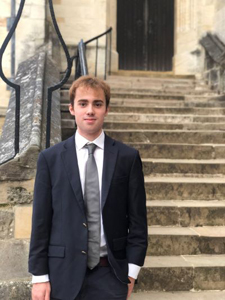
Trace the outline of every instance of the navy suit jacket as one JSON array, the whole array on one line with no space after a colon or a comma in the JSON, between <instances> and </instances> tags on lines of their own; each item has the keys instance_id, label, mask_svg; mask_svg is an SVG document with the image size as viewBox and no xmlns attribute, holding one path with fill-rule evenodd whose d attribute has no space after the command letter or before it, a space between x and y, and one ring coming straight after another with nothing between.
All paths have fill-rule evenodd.
<instances>
[{"instance_id":1,"label":"navy suit jacket","mask_svg":"<svg viewBox=\"0 0 225 300\"><path fill-rule=\"evenodd\" d=\"M51 286L51 297L66 300L74 300L82 286L87 266L87 250L88 238L87 223L76 154L74 136L56 145L41 152L38 161L34 192L32 229L29 258L29 272L35 275L49 274ZM102 184L102 211L103 223L107 245L108 257L110 264L118 279L126 284L128 283L128 262L141 266L143 265L147 247L147 235L146 202L142 165L138 151L110 138L106 135L105 139Z\"/></svg>"}]
</instances>

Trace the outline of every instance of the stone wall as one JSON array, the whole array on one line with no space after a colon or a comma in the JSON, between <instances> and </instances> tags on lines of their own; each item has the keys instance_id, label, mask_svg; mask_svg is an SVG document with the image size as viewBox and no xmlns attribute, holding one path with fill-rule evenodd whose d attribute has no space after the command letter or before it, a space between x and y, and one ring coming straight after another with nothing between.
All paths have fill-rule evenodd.
<instances>
[{"instance_id":1,"label":"stone wall","mask_svg":"<svg viewBox=\"0 0 225 300\"><path fill-rule=\"evenodd\" d=\"M22 16L18 25L16 32L16 69L20 63L33 55L38 47L39 47L44 43L45 37L45 0L29 0L25 2ZM8 32L6 26L7 22L7 18L10 17L11 11L11 0L1 0L0 7L0 44L2 44ZM11 47L9 42L3 59L3 63L4 71L7 78L11 76L10 70L11 62ZM6 89L6 85L0 78L0 107L2 106L7 107L10 94ZM16 6L18 10L18 8L20 1L15 1L17 2Z\"/></svg>"},{"instance_id":2,"label":"stone wall","mask_svg":"<svg viewBox=\"0 0 225 300\"><path fill-rule=\"evenodd\" d=\"M211 31L213 29L215 14L216 0L177 0L175 10L176 17L175 18L175 44L174 67L174 74L200 74L202 65L201 64L202 59L200 56L204 54L201 53L201 49L199 44L199 40L207 31Z\"/></svg>"},{"instance_id":3,"label":"stone wall","mask_svg":"<svg viewBox=\"0 0 225 300\"><path fill-rule=\"evenodd\" d=\"M6 112L6 108L1 108L0 106L0 138L1 136L2 130L5 119Z\"/></svg>"},{"instance_id":4,"label":"stone wall","mask_svg":"<svg viewBox=\"0 0 225 300\"><path fill-rule=\"evenodd\" d=\"M214 23L214 28L213 32L218 35L218 36L221 40L221 41L225 43L225 2L220 0L217 0L216 3L216 9Z\"/></svg>"},{"instance_id":5,"label":"stone wall","mask_svg":"<svg viewBox=\"0 0 225 300\"><path fill-rule=\"evenodd\" d=\"M42 49L32 57L20 64L18 70L16 78L16 82L21 85L20 148L19 154L13 159L4 164L0 165L0 299L9 300L30 300L30 283L31 277L27 270L28 266L29 236L30 238L33 191L37 157L40 151L44 147L45 141L47 96L47 87L54 85L59 82L59 70L53 62L46 54L50 51L49 47L42 47ZM12 93L9 103L2 135L0 142L0 163L14 155L14 127L15 95ZM61 140L60 96L59 91L53 92L52 105L51 144L55 144Z\"/></svg>"}]
</instances>

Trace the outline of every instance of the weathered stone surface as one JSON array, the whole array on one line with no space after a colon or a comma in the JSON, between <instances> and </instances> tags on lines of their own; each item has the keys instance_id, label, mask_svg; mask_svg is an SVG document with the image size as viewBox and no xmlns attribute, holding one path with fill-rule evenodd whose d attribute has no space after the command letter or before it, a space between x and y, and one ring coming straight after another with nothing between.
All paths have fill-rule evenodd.
<instances>
[{"instance_id":1,"label":"weathered stone surface","mask_svg":"<svg viewBox=\"0 0 225 300\"><path fill-rule=\"evenodd\" d=\"M31 229L32 211L32 205L26 206L22 205L18 205L14 207L15 219L15 232L14 237L18 239L25 239L30 238Z\"/></svg>"},{"instance_id":2,"label":"weathered stone surface","mask_svg":"<svg viewBox=\"0 0 225 300\"><path fill-rule=\"evenodd\" d=\"M209 226L224 226L225 224L224 216L225 212L225 207L219 207L194 207L184 208L184 207L180 209L180 222L181 226L204 226L202 225Z\"/></svg>"},{"instance_id":3,"label":"weathered stone surface","mask_svg":"<svg viewBox=\"0 0 225 300\"><path fill-rule=\"evenodd\" d=\"M209 178L207 181L205 177L201 180L198 178L190 178L185 179L175 178L155 178L151 177L153 178L148 178L148 182L146 182L146 192L148 200L188 200L192 199L197 200L224 200L225 186L223 180L218 180Z\"/></svg>"},{"instance_id":4,"label":"weathered stone surface","mask_svg":"<svg viewBox=\"0 0 225 300\"><path fill-rule=\"evenodd\" d=\"M225 160L204 160L200 161L192 160L168 160L164 159L164 160L157 159L153 160L149 159L143 159L143 169L145 175L158 174L162 176L166 176L168 174L174 175L177 174L182 174L182 176L208 176L213 176L211 175L219 176L225 173Z\"/></svg>"},{"instance_id":5,"label":"weathered stone surface","mask_svg":"<svg viewBox=\"0 0 225 300\"><path fill-rule=\"evenodd\" d=\"M179 300L183 299L184 300L220 300L225 299L225 291L199 291L191 290L193 291L183 292L153 292L155 291L149 292L145 292L133 293L130 298L130 300Z\"/></svg>"},{"instance_id":6,"label":"weathered stone surface","mask_svg":"<svg viewBox=\"0 0 225 300\"><path fill-rule=\"evenodd\" d=\"M15 80L17 84L21 85L20 112L21 112L20 119L20 152L21 152L31 145L40 145L40 137L42 109L41 111L42 101L43 79L44 75L45 51L42 51L33 57L19 65L18 71ZM8 107L5 124L3 130L2 136L0 141L1 145L0 161L3 162L10 158L14 155L14 149L13 145L14 141L15 121L15 94L13 91Z\"/></svg>"},{"instance_id":7,"label":"weathered stone surface","mask_svg":"<svg viewBox=\"0 0 225 300\"><path fill-rule=\"evenodd\" d=\"M167 268L142 268L139 277L138 283L134 290L139 291L144 291L148 290L161 291L190 291L193 287L193 282L194 276L192 267L180 267L172 268Z\"/></svg>"},{"instance_id":8,"label":"weathered stone surface","mask_svg":"<svg viewBox=\"0 0 225 300\"><path fill-rule=\"evenodd\" d=\"M183 115L181 114L188 115L224 115L225 111L224 108L202 108L184 107L180 108L168 107L140 107L139 108L138 103L136 107L130 106L114 106L116 105L111 106L110 111L111 112L116 113L130 113L151 114L176 114Z\"/></svg>"},{"instance_id":9,"label":"weathered stone surface","mask_svg":"<svg viewBox=\"0 0 225 300\"><path fill-rule=\"evenodd\" d=\"M147 208L148 225L167 226L179 226L183 227L194 226L225 226L225 217L224 219L225 211L225 205L224 201L186 201L159 201L149 201Z\"/></svg>"},{"instance_id":10,"label":"weathered stone surface","mask_svg":"<svg viewBox=\"0 0 225 300\"><path fill-rule=\"evenodd\" d=\"M30 300L31 298L31 281L27 278L23 279L25 280L14 280L4 281L0 281L0 299L5 300Z\"/></svg>"},{"instance_id":11,"label":"weathered stone surface","mask_svg":"<svg viewBox=\"0 0 225 300\"><path fill-rule=\"evenodd\" d=\"M0 241L0 281L5 281L9 280L25 278L30 277L30 276L27 270L28 270L28 257L29 245L28 241L16 240L12 239L10 240L5 240Z\"/></svg>"},{"instance_id":12,"label":"weathered stone surface","mask_svg":"<svg viewBox=\"0 0 225 300\"><path fill-rule=\"evenodd\" d=\"M208 268L207 267L195 268L195 270L194 289L199 290L224 290L225 288L225 267L213 267Z\"/></svg>"},{"instance_id":13,"label":"weathered stone surface","mask_svg":"<svg viewBox=\"0 0 225 300\"><path fill-rule=\"evenodd\" d=\"M220 233L218 227L218 236L211 236L213 231L212 229L208 229L209 233L207 235L207 229L202 228L206 231L202 234L198 232L198 228L176 228L165 227L159 228L149 227L149 240L148 255L160 256L179 255L187 255L210 254L225 254L225 236L224 232Z\"/></svg>"},{"instance_id":14,"label":"weathered stone surface","mask_svg":"<svg viewBox=\"0 0 225 300\"><path fill-rule=\"evenodd\" d=\"M163 131L149 130L144 130L140 131L136 130L130 131L132 130L117 131L119 130L106 130L106 133L111 137L125 143L137 142L146 143L164 143L197 144L204 144L208 143L223 144L225 135L224 132L216 131L178 131L180 130L175 131L171 131L167 130Z\"/></svg>"},{"instance_id":15,"label":"weathered stone surface","mask_svg":"<svg viewBox=\"0 0 225 300\"><path fill-rule=\"evenodd\" d=\"M131 146L139 150L140 154L142 158L155 158L178 159L197 159L201 160L202 159L225 158L225 147L223 146L206 145L174 144L173 143L167 144L142 143L141 143L127 143Z\"/></svg>"},{"instance_id":16,"label":"weathered stone surface","mask_svg":"<svg viewBox=\"0 0 225 300\"><path fill-rule=\"evenodd\" d=\"M152 206L147 206L147 214L148 224L149 226L153 225L164 226L172 226L179 225L179 221L180 215L179 209L176 207L170 207L156 206L158 207Z\"/></svg>"},{"instance_id":17,"label":"weathered stone surface","mask_svg":"<svg viewBox=\"0 0 225 300\"><path fill-rule=\"evenodd\" d=\"M0 211L0 239L8 239L13 237L14 229L14 214L12 209L6 208L8 209L1 208Z\"/></svg>"},{"instance_id":18,"label":"weathered stone surface","mask_svg":"<svg viewBox=\"0 0 225 300\"><path fill-rule=\"evenodd\" d=\"M21 180L34 178L38 153L40 152L45 135L44 134L46 124L46 103L47 99L46 92L47 87L54 85L59 82L59 71L55 65L46 56L46 50L43 49L28 60L20 64L19 67L16 78L16 83L21 85L20 110L20 146L19 153L15 158L0 166L0 180L16 180L19 178ZM0 142L0 162L3 163L14 156L14 143L15 121L15 93L13 92L11 96L6 116L1 139ZM61 141L60 103L59 92L54 92L52 100L51 140L51 144ZM47 78L46 82L44 84L44 78Z\"/></svg>"},{"instance_id":19,"label":"weathered stone surface","mask_svg":"<svg viewBox=\"0 0 225 300\"><path fill-rule=\"evenodd\" d=\"M224 290L224 267L225 269L224 255L185 255L183 256L154 256L146 257L145 265L141 270L138 283L135 290L142 291L189 291L194 289L197 290Z\"/></svg>"},{"instance_id":20,"label":"weathered stone surface","mask_svg":"<svg viewBox=\"0 0 225 300\"><path fill-rule=\"evenodd\" d=\"M137 113L135 114L126 112L122 113L110 112L106 118L106 121L121 122L139 122L160 123L164 123L162 122L171 123L178 123L182 124L199 123L225 123L225 119L224 115L210 115L206 116L202 115L198 115L166 114L145 114ZM64 113L63 117L64 116L66 116L71 118L68 113Z\"/></svg>"},{"instance_id":21,"label":"weathered stone surface","mask_svg":"<svg viewBox=\"0 0 225 300\"><path fill-rule=\"evenodd\" d=\"M34 179L30 180L22 181L0 181L0 203L7 203L16 204L31 203L33 197Z\"/></svg>"},{"instance_id":22,"label":"weathered stone surface","mask_svg":"<svg viewBox=\"0 0 225 300\"><path fill-rule=\"evenodd\" d=\"M3 126L5 119L5 117L1 116L0 117L0 134L1 136Z\"/></svg>"}]
</instances>

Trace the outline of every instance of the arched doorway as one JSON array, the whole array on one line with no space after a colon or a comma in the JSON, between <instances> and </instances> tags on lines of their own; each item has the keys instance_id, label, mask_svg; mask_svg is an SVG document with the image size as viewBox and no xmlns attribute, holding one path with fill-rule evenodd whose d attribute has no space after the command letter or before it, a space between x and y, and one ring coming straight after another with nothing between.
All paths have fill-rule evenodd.
<instances>
[{"instance_id":1,"label":"arched doorway","mask_svg":"<svg viewBox=\"0 0 225 300\"><path fill-rule=\"evenodd\" d=\"M128 70L168 71L172 71L172 60L174 52L174 0L117 0L117 50L119 54L119 69Z\"/></svg>"}]
</instances>

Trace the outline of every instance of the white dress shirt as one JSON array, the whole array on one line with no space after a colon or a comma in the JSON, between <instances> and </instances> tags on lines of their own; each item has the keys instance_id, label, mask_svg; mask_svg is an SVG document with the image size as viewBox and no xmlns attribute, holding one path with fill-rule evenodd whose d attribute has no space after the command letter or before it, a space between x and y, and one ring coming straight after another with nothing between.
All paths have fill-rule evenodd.
<instances>
[{"instance_id":1,"label":"white dress shirt","mask_svg":"<svg viewBox=\"0 0 225 300\"><path fill-rule=\"evenodd\" d=\"M88 158L88 150L84 146L88 143L93 143L97 145L94 155L97 167L99 180L100 200L100 205L101 203L102 179L103 165L104 151L104 147L105 135L103 131L101 133L94 141L90 141L82 136L76 130L75 139L75 145L77 157L79 172L82 190L83 196L84 194L85 174L85 170L86 162ZM102 214L101 216L101 231L100 252L100 256L107 256L107 250L105 237L102 219ZM132 277L132 278L136 279L141 267L134 264L128 264L128 276ZM46 273L46 275L37 276L33 275L32 278L32 283L36 283L45 282L49 281L49 277Z\"/></svg>"}]
</instances>

